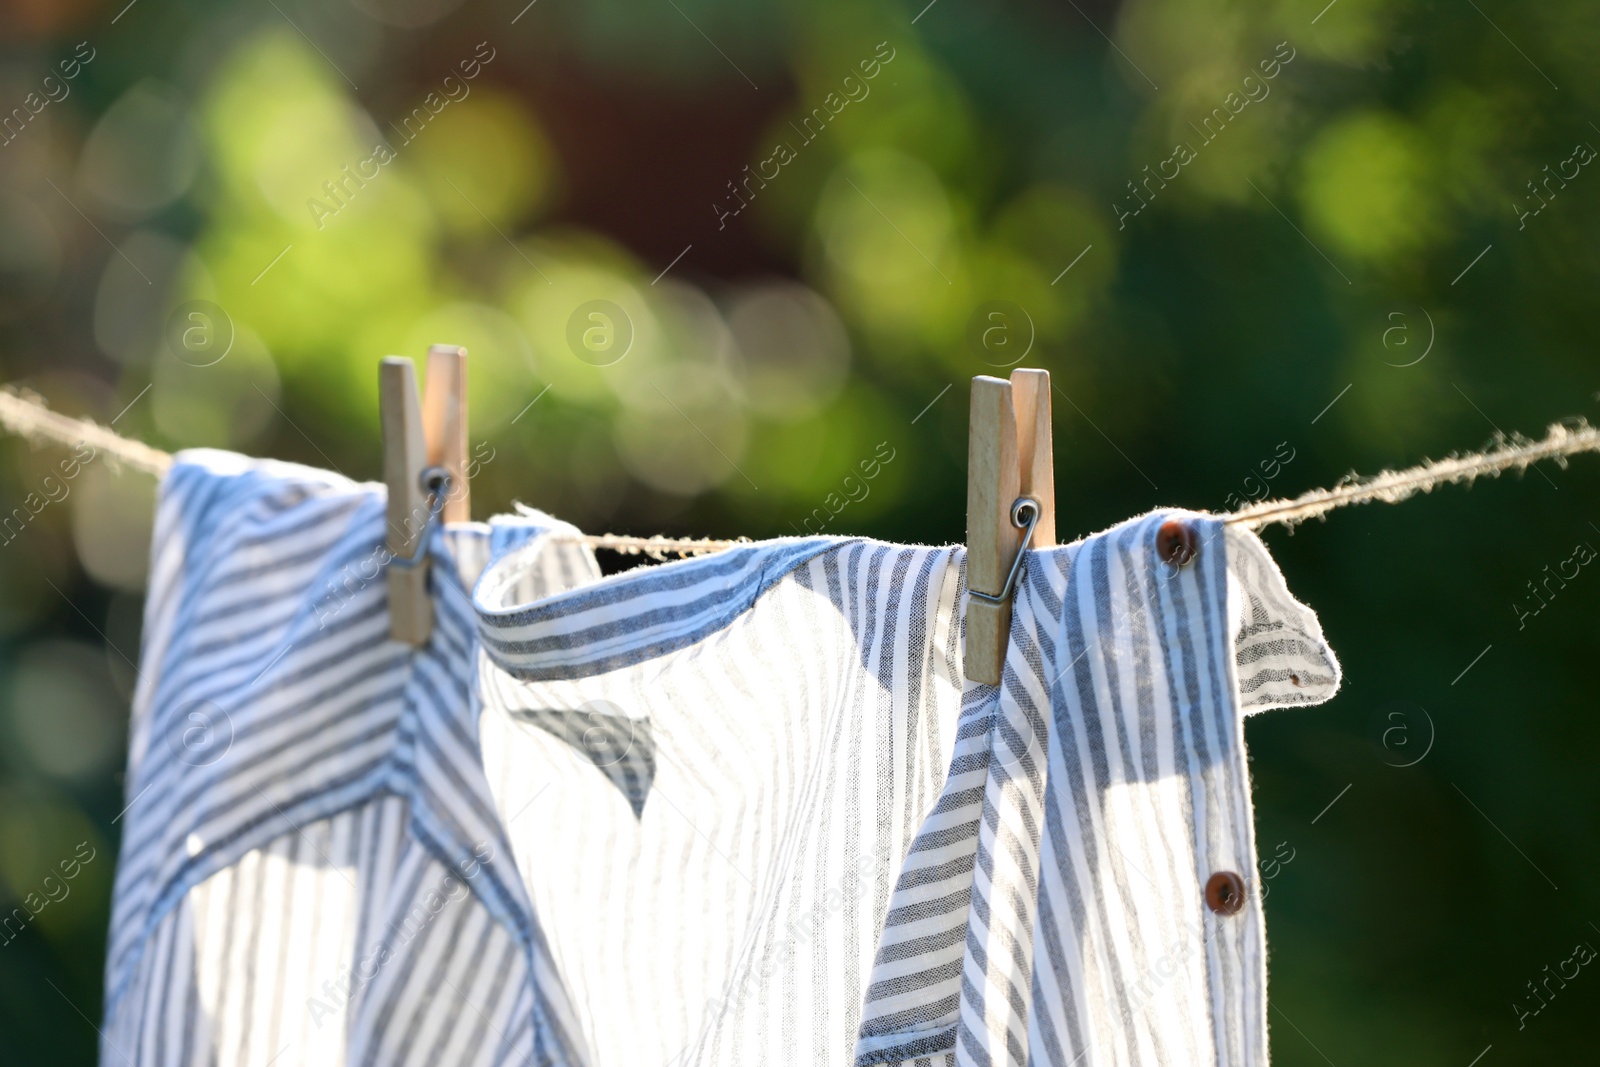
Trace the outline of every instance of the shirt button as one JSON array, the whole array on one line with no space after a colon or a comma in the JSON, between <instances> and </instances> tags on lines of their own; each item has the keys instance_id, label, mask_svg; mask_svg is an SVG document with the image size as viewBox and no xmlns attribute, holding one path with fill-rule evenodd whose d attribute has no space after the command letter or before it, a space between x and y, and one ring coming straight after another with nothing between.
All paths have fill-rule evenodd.
<instances>
[{"instance_id":1,"label":"shirt button","mask_svg":"<svg viewBox=\"0 0 1600 1067\"><path fill-rule=\"evenodd\" d=\"M1243 908L1246 898L1246 888L1243 880L1236 872L1222 871L1213 874L1208 880L1205 887L1205 899L1208 906L1214 913L1224 916L1231 916Z\"/></svg>"},{"instance_id":2,"label":"shirt button","mask_svg":"<svg viewBox=\"0 0 1600 1067\"><path fill-rule=\"evenodd\" d=\"M1194 535L1188 524L1180 520L1174 519L1165 522L1159 527L1156 540L1157 553L1161 560L1178 567L1182 567L1193 559L1196 552Z\"/></svg>"}]
</instances>

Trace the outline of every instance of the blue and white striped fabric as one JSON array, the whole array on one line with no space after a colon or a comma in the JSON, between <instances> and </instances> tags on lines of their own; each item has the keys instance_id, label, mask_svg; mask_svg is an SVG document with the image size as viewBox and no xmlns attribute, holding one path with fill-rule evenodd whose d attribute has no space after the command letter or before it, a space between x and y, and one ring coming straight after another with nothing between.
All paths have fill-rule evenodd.
<instances>
[{"instance_id":1,"label":"blue and white striped fabric","mask_svg":"<svg viewBox=\"0 0 1600 1067\"><path fill-rule=\"evenodd\" d=\"M857 1064L914 1063L1093 1065L1265 1065L1264 933L1258 892L1242 715L1265 708L1325 701L1338 686L1338 666L1311 612L1292 598L1258 538L1209 518L1158 512L1076 545L1033 553L1016 604L1002 685L968 688L945 792L921 828L895 889L866 1000ZM1157 559L1157 530L1173 519L1188 524L1200 551L1182 568ZM1214 876L1232 873L1244 883L1242 907L1226 915L1207 906L1205 886Z\"/></svg>"},{"instance_id":2,"label":"blue and white striped fabric","mask_svg":"<svg viewBox=\"0 0 1600 1067\"><path fill-rule=\"evenodd\" d=\"M162 488L108 959L103 1061L145 1065L395 1064L724 1065L1006 1064L1257 1067L1265 1064L1264 946L1241 718L1254 710L1327 700L1339 676L1313 615L1291 597L1258 539L1200 515L1157 512L1071 546L1029 553L1000 686L967 684L961 669L964 552L832 538L780 540L603 579L569 528L540 515L449 528L432 542L436 633L419 651L387 641L382 488L295 466L198 451L183 455ZM1158 560L1159 529L1183 522L1199 552L1182 568ZM1207 898L1219 876L1242 891L1226 908Z\"/></svg>"},{"instance_id":3,"label":"blue and white striped fabric","mask_svg":"<svg viewBox=\"0 0 1600 1067\"><path fill-rule=\"evenodd\" d=\"M163 484L156 525L140 684L136 695L107 967L102 1062L145 1067L580 1063L566 1037L571 1011L538 995L560 989L489 794L479 754L474 683L478 641L467 589L488 560L572 530L539 516L451 526L433 541L436 631L417 651L388 640L383 488L296 466L200 450L182 454ZM519 594L535 598L599 576L591 555L569 540L519 572Z\"/></svg>"},{"instance_id":4,"label":"blue and white striped fabric","mask_svg":"<svg viewBox=\"0 0 1600 1067\"><path fill-rule=\"evenodd\" d=\"M539 546L505 557L480 582L484 766L561 986L541 993L572 1008L573 1042L594 1065L852 1064L1265 1065L1264 947L1241 719L1248 711L1327 700L1339 675L1313 614L1292 598L1259 540L1204 516L1166 512L1139 518L1076 545L1029 553L1001 686L966 684L960 666L963 552L826 538L777 541L622 575L535 602L514 593ZM1199 553L1182 568L1157 559L1157 532L1166 521L1187 523ZM1205 886L1221 875L1235 876L1244 898L1213 912Z\"/></svg>"},{"instance_id":5,"label":"blue and white striped fabric","mask_svg":"<svg viewBox=\"0 0 1600 1067\"><path fill-rule=\"evenodd\" d=\"M617 576L595 585L596 595L519 604L502 592L522 563L515 556L486 573L477 591L484 617L482 746L492 788L592 1064L848 1064L861 1011L861 997L894 875L923 814L938 796L959 696L954 551L821 539L779 541ZM541 720L562 711L583 716L591 733L613 737L605 750L648 759L653 770L641 805L624 796L588 754L554 736Z\"/></svg>"}]
</instances>

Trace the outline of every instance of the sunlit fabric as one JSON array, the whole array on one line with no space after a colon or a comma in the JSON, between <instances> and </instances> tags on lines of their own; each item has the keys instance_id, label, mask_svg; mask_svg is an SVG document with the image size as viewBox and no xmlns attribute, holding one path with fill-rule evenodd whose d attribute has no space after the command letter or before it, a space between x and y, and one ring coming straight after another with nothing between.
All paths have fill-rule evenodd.
<instances>
[{"instance_id":1,"label":"sunlit fabric","mask_svg":"<svg viewBox=\"0 0 1600 1067\"><path fill-rule=\"evenodd\" d=\"M1002 686L965 683L960 667L964 552L840 539L782 540L626 574L543 600L518 602L508 587L539 558L536 545L489 568L474 597L483 616L484 756L492 789L563 987L543 998L568 1003L589 1064L874 1064L1265 1065L1265 954L1241 716L1253 710L1327 700L1339 674L1313 615L1291 597L1260 541L1205 517L1166 512L1137 519L1076 545L1032 553L1017 601ZM1201 548L1182 568L1157 560L1157 530L1172 519L1189 524ZM1207 905L1208 883L1224 872L1238 877L1243 896L1223 915ZM566 709L575 729L563 738L548 725Z\"/></svg>"},{"instance_id":2,"label":"sunlit fabric","mask_svg":"<svg viewBox=\"0 0 1600 1067\"><path fill-rule=\"evenodd\" d=\"M159 509L107 973L104 1054L135 1064L680 1064L1009 1064L1252 1067L1265 1064L1265 951L1241 717L1255 710L1327 700L1339 675L1313 614L1293 599L1257 538L1191 513L1155 512L1074 545L1029 553L1001 686L963 680L964 551L822 537L765 542L604 579L572 528L539 514L448 527L433 538L435 632L419 650L388 640L382 488L287 464L191 451L165 480ZM1162 562L1162 533L1179 525L1199 548L1184 563Z\"/></svg>"}]
</instances>

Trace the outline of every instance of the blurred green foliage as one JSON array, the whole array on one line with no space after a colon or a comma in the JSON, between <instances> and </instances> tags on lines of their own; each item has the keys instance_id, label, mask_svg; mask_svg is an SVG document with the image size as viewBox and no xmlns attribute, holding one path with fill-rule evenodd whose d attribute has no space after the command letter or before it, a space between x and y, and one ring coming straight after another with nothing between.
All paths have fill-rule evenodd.
<instances>
[{"instance_id":1,"label":"blurred green foliage","mask_svg":"<svg viewBox=\"0 0 1600 1067\"><path fill-rule=\"evenodd\" d=\"M251 4L76 2L17 6L0 69L0 351L5 378L167 449L212 445L377 476L376 360L448 341L470 348L471 436L495 450L472 491L480 518L525 500L596 531L781 537L808 528L926 542L960 541L964 531L965 381L1019 361L1053 371L1061 536L1078 536L1158 504L1222 509L1231 496L1284 495L1594 409L1600 178L1572 161L1600 140L1600 9L1582 0L1446 5L1394 0L1161 0L977 3L967 0L534 4L401 0ZM1318 611L1347 670L1333 705L1249 723L1261 855L1294 853L1270 878L1272 1056L1278 1064L1469 1064L1586 1062L1600 980L1580 977L1533 1017L1526 983L1600 933L1596 867L1593 577L1585 572L1534 618L1518 619L1545 567L1600 539L1600 464L1586 458L1516 480L1340 514L1293 536L1267 535L1296 593ZM83 841L97 852L65 899L0 948L0 1061L91 1063L139 619L153 486L99 462L0 549L0 900L7 911ZM9 514L59 457L5 441L0 496ZM864 496L836 509L843 480L884 441L895 452ZM573 323L578 306L600 299L624 315ZM173 310L192 300L215 306L199 320Z\"/></svg>"}]
</instances>

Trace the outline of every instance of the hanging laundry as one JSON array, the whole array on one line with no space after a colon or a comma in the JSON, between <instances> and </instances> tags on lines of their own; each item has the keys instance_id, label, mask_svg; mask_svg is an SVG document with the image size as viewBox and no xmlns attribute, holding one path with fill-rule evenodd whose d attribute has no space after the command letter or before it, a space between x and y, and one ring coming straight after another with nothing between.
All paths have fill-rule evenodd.
<instances>
[{"instance_id":1,"label":"hanging laundry","mask_svg":"<svg viewBox=\"0 0 1600 1067\"><path fill-rule=\"evenodd\" d=\"M602 579L578 531L540 514L445 526L430 537L436 627L418 650L388 639L383 488L288 464L199 450L181 455L162 485L107 968L105 1056L133 1063L616 1064L1264 1064L1266 966L1241 717L1264 708L1322 702L1338 687L1338 667L1311 612L1292 598L1258 538L1217 518L1156 512L1074 545L1028 553L1000 686L966 682L961 666L965 551L836 538L782 539Z\"/></svg>"}]
</instances>

